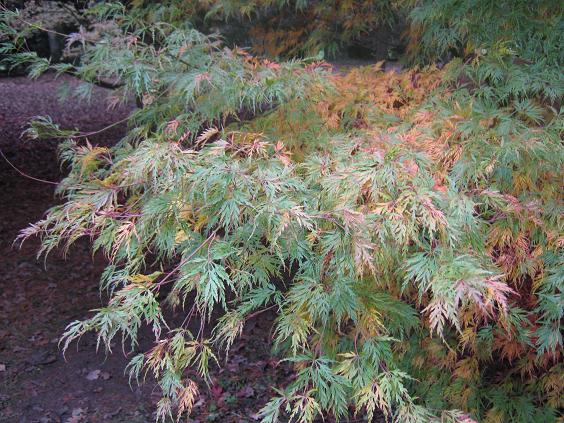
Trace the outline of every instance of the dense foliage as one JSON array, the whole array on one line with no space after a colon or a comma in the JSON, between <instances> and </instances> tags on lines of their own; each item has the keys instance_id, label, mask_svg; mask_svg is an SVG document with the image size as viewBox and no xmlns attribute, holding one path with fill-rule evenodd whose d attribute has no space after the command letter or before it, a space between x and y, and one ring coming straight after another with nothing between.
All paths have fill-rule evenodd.
<instances>
[{"instance_id":1,"label":"dense foliage","mask_svg":"<svg viewBox=\"0 0 564 423\"><path fill-rule=\"evenodd\" d=\"M157 2L146 0L134 0L130 2L129 14L143 19L147 22L165 21L171 23L184 23L189 21L197 29L203 32L221 31L229 43L249 45L254 53L267 54L272 57L295 57L321 54L330 57L359 42L363 43L366 51L372 51L385 58L389 50L394 50L401 44L398 39L404 24L407 2L400 0L355 0L321 1L299 0L295 1L265 0L212 0L204 2L197 0L168 0Z\"/></svg>"},{"instance_id":2,"label":"dense foliage","mask_svg":"<svg viewBox=\"0 0 564 423\"><path fill-rule=\"evenodd\" d=\"M311 422L319 414L345 419L351 409L372 419L377 413L399 422L446 420L492 422L551 422L563 406L562 332L564 268L562 214L563 147L562 6L554 1L427 0L409 3L411 59L423 63L451 54L459 56L441 70L424 64L401 73L384 73L379 64L342 74L311 60L280 63L254 57L243 50L225 48L217 37L203 35L182 19L163 20L139 5L133 12L118 3L102 3L89 11L98 23L95 40L86 31L70 36L67 43L81 47L80 64L54 64L31 53L17 53L18 41L3 45L13 64L30 63L32 76L50 70L73 73L86 82L77 91L86 98L93 83L117 81L113 104L137 97L143 105L129 116L129 133L112 149L88 144L87 134L60 128L48 118L35 119L26 133L33 138L62 137L61 156L71 171L58 187L64 202L50 210L45 218L22 232L22 238L40 235L45 254L60 245L68 249L77 238L91 237L94 250L102 250L110 261L101 284L112 295L108 305L85 320L68 325L63 346L91 330L108 349L117 334L135 347L141 325L153 328L155 347L132 358L129 369L132 378L152 373L162 391L158 417L189 412L198 394L198 381L186 378L186 368L195 367L204 381L218 351L228 350L249 319L267 309L275 309L274 352L294 364L297 377L259 412L263 422L288 421ZM185 308L186 321L175 327L164 315L166 307ZM197 314L202 322L197 334L187 330L189 320ZM4 12L4 22L17 19L16 13ZM161 5L160 12L175 12Z\"/></svg>"}]
</instances>

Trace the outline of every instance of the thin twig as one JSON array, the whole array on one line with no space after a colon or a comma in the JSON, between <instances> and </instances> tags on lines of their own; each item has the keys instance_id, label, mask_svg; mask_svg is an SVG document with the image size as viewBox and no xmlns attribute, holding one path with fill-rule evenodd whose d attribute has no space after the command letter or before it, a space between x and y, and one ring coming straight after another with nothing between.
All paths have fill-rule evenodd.
<instances>
[{"instance_id":1,"label":"thin twig","mask_svg":"<svg viewBox=\"0 0 564 423\"><path fill-rule=\"evenodd\" d=\"M35 181L54 185L59 185L59 183L42 179L31 176L22 171L11 162L5 155L2 150L1 148L0 151L0 156L18 173L22 176Z\"/></svg>"},{"instance_id":2,"label":"thin twig","mask_svg":"<svg viewBox=\"0 0 564 423\"><path fill-rule=\"evenodd\" d=\"M68 34L61 33L57 31L48 29L41 26L39 24L30 22L21 17L18 13L14 17L30 27L34 28L35 29L49 33L52 33L66 38ZM7 12L11 11L5 7L6 6L0 5L0 10Z\"/></svg>"},{"instance_id":3,"label":"thin twig","mask_svg":"<svg viewBox=\"0 0 564 423\"><path fill-rule=\"evenodd\" d=\"M113 127L125 122L130 119L131 115L128 115L128 116L109 125L98 130L86 133L82 133L77 135L73 135L69 137L67 136L57 136L54 138L83 138L98 134L107 130Z\"/></svg>"},{"instance_id":4,"label":"thin twig","mask_svg":"<svg viewBox=\"0 0 564 423\"><path fill-rule=\"evenodd\" d=\"M185 258L172 270L159 282L155 285L159 288L175 273L192 258L193 258L195 254L209 242L217 233L217 229L211 233L196 249Z\"/></svg>"},{"instance_id":5,"label":"thin twig","mask_svg":"<svg viewBox=\"0 0 564 423\"><path fill-rule=\"evenodd\" d=\"M277 304L274 304L270 306L254 312L247 316L245 320L249 320L261 314L262 313L272 309L273 308L277 306Z\"/></svg>"},{"instance_id":6,"label":"thin twig","mask_svg":"<svg viewBox=\"0 0 564 423\"><path fill-rule=\"evenodd\" d=\"M83 133L79 133L70 135L52 135L47 138L55 139L72 139L85 138L91 136L96 135L125 122L130 119L130 114L128 116L98 130Z\"/></svg>"},{"instance_id":7,"label":"thin twig","mask_svg":"<svg viewBox=\"0 0 564 423\"><path fill-rule=\"evenodd\" d=\"M78 23L85 23L88 21L85 19L81 16L80 15L77 10L69 6L63 1L56 2L71 14L75 19Z\"/></svg>"}]
</instances>

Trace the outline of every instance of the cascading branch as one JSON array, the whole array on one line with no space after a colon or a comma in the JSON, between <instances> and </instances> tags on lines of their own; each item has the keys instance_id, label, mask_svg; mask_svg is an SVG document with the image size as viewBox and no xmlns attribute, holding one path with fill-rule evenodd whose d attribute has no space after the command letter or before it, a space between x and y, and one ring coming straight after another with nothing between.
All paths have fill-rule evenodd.
<instances>
[{"instance_id":1,"label":"cascading branch","mask_svg":"<svg viewBox=\"0 0 564 423\"><path fill-rule=\"evenodd\" d=\"M81 63L53 65L28 53L12 55L13 64L31 63L33 75L49 69L73 73L86 82L78 91L87 97L91 85L110 80L117 86L113 103L137 97L143 106L129 117L129 133L113 148L91 146L79 132L63 130L47 118L34 120L27 132L30 137L62 137L61 156L71 169L57 191L66 201L50 210L43 220L22 231L21 238L40 235L43 254L88 235L109 260L101 285L111 293L108 305L86 320L70 323L63 338L63 348L90 330L107 349L117 334L134 347L142 324L153 328L154 348L133 357L128 368L132 379L150 372L163 390L157 417L189 413L200 389L198 380L189 380L187 369L193 367L204 381L219 351L228 351L250 317L269 307L278 314L273 331L275 353L295 365L296 378L259 412L263 422L289 421L311 422L319 415L345 420L351 411L372 418L381 415L398 422L463 421L556 421L556 410L562 407L562 283L564 279L562 222L563 114L554 107L559 81L536 90L505 90L504 80L482 72L483 55L464 65L456 61L443 70L427 68L384 74L378 65L331 76L323 64L304 62L275 63L222 47L219 40L186 27L140 21L117 4L95 8L108 29L94 42L74 34L69 40L83 47ZM176 327L163 315L166 307L183 307L187 321ZM195 314L202 323L198 333L189 332L186 323ZM461 81L461 69L472 84Z\"/></svg>"}]
</instances>

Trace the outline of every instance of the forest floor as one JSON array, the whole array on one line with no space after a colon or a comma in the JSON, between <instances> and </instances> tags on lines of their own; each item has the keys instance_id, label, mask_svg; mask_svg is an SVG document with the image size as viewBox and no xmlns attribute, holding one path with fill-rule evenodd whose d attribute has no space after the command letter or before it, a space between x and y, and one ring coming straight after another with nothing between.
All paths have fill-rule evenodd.
<instances>
[{"instance_id":1,"label":"forest floor","mask_svg":"<svg viewBox=\"0 0 564 423\"><path fill-rule=\"evenodd\" d=\"M71 101L60 103L57 99L57 90L63 81L72 84L79 83L67 76L56 80L51 74L31 82L23 77L0 78L0 147L6 159L27 176L20 175L4 158L0 157L0 422L41 423L153 422L159 392L150 381L138 388L135 382L130 386L124 372L128 359L119 344L108 356L102 349L96 352L96 339L92 336L84 337L78 345L72 345L64 358L58 346L58 340L69 322L87 316L90 311L105 304L104 295L99 292L98 282L105 265L104 257L91 255L89 239L77 242L65 258L60 250L37 260L38 240L27 241L21 248L13 243L19 231L42 217L45 211L59 201L54 194L55 185L30 179L28 176L58 182L64 174L56 158L56 141L24 141L19 136L30 118L37 115L49 115L63 127L77 127L84 131L97 130L123 118L130 111L125 107L108 111L104 101L109 92L101 88L95 90L90 104ZM222 358L221 369L213 368L211 388L201 385L201 393L189 422L252 422L257 420L255 413L274 394L273 387L285 386L292 377L288 368L270 356L270 340L273 315L266 313L248 323L242 336L232 348L228 359ZM89 140L93 143L110 144L119 139L125 128L117 126ZM147 332L140 345L150 346L151 336Z\"/></svg>"}]
</instances>

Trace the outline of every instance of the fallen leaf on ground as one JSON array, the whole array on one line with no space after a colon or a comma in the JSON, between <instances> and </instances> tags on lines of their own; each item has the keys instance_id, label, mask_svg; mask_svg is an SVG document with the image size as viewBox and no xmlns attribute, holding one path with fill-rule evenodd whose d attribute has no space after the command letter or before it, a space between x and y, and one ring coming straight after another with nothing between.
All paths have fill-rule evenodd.
<instances>
[{"instance_id":1,"label":"fallen leaf on ground","mask_svg":"<svg viewBox=\"0 0 564 423\"><path fill-rule=\"evenodd\" d=\"M86 416L86 412L84 409L80 408L76 408L72 410L72 416L65 420L65 423L80 423L84 421L85 421Z\"/></svg>"},{"instance_id":2,"label":"fallen leaf on ground","mask_svg":"<svg viewBox=\"0 0 564 423\"><path fill-rule=\"evenodd\" d=\"M90 371L86 376L86 379L92 381L96 380L100 377L101 371L102 370L92 370L94 371Z\"/></svg>"},{"instance_id":3,"label":"fallen leaf on ground","mask_svg":"<svg viewBox=\"0 0 564 423\"><path fill-rule=\"evenodd\" d=\"M237 392L237 397L241 397L248 398L254 396L255 392L253 388L249 385L246 385Z\"/></svg>"},{"instance_id":4,"label":"fallen leaf on ground","mask_svg":"<svg viewBox=\"0 0 564 423\"><path fill-rule=\"evenodd\" d=\"M216 384L210 388L212 394L216 399L220 397L223 392L223 390L221 386Z\"/></svg>"}]
</instances>

